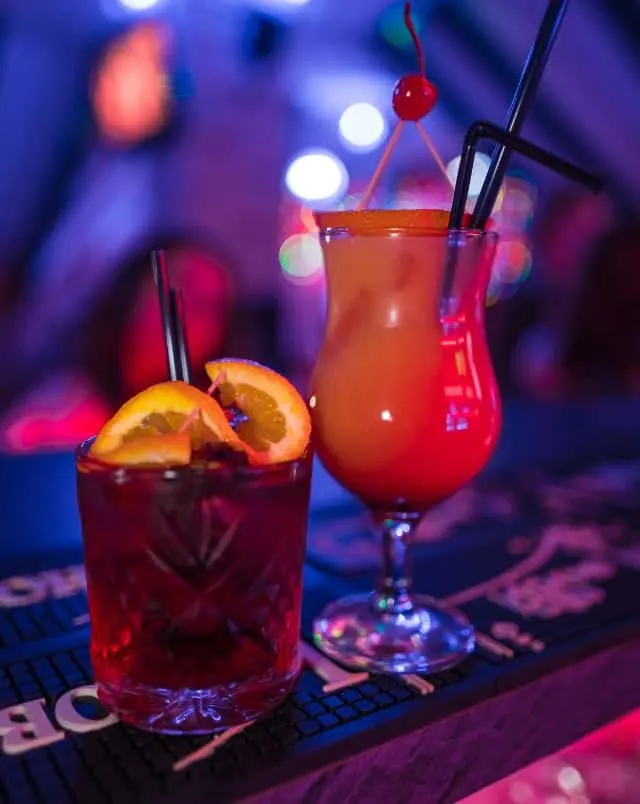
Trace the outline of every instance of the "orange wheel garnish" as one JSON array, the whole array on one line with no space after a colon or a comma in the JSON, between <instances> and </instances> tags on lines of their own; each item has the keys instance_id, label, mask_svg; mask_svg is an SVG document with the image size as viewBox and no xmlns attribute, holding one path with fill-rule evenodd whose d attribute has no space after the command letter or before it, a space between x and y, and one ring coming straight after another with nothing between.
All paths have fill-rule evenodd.
<instances>
[{"instance_id":1,"label":"orange wheel garnish","mask_svg":"<svg viewBox=\"0 0 640 804\"><path fill-rule=\"evenodd\" d=\"M126 441L113 450L100 455L100 460L105 463L117 465L158 465L169 466L188 465L191 459L191 442L188 433L168 433L164 434L141 436ZM90 455L94 456L93 449Z\"/></svg>"},{"instance_id":2,"label":"orange wheel garnish","mask_svg":"<svg viewBox=\"0 0 640 804\"><path fill-rule=\"evenodd\" d=\"M311 430L311 422L307 405L294 386L280 374L255 362L233 359L222 359L206 363L205 368L212 382L219 381L218 390L223 407L236 407L246 416L248 420L237 426L237 434L250 448L249 456L252 463L272 464L297 459L303 455L309 443Z\"/></svg>"},{"instance_id":3,"label":"orange wheel garnish","mask_svg":"<svg viewBox=\"0 0 640 804\"><path fill-rule=\"evenodd\" d=\"M207 443L225 443L234 448L243 449L242 443L229 424L223 410L217 401L198 389L183 382L166 382L149 387L125 403L104 426L98 435L90 451L90 456L104 460L106 456L111 456L109 462L113 462L113 452L130 443L137 442L140 449L144 446L141 441L148 445L156 438L170 435L184 435L192 449ZM186 431L180 433L186 422Z\"/></svg>"}]
</instances>

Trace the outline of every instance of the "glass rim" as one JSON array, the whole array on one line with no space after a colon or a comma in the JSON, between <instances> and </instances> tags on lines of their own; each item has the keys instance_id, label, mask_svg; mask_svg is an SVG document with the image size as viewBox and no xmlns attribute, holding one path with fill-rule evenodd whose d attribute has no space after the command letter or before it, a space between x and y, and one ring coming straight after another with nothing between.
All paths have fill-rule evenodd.
<instances>
[{"instance_id":1,"label":"glass rim","mask_svg":"<svg viewBox=\"0 0 640 804\"><path fill-rule=\"evenodd\" d=\"M423 209L403 210L346 210L315 212L314 217L320 236L384 236L395 233L413 236L419 235L444 238L453 235L461 235L470 239L490 239L499 235L493 229L489 231L462 226L453 230L448 227L450 211L441 209ZM471 214L465 213L463 224L471 221Z\"/></svg>"},{"instance_id":2,"label":"glass rim","mask_svg":"<svg viewBox=\"0 0 640 804\"><path fill-rule=\"evenodd\" d=\"M111 475L120 482L128 476L140 478L173 480L193 470L193 464L177 465L159 465L112 464L88 455L88 450L95 439L95 435L82 440L75 449L76 470L84 474L98 473L104 476ZM269 477L276 477L279 473L283 474L283 478L294 470L306 468L310 471L313 460L313 449L310 443L303 455L293 460L260 466L233 466L234 477L240 480L253 480ZM198 473L214 476L222 473L230 467L225 461L213 462L217 465L205 464L198 466Z\"/></svg>"}]
</instances>

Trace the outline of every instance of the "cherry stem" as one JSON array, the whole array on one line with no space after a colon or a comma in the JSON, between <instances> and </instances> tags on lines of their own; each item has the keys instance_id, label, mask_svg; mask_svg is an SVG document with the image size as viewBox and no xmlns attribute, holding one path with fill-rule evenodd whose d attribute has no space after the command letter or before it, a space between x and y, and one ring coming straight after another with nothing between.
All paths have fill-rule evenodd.
<instances>
[{"instance_id":1,"label":"cherry stem","mask_svg":"<svg viewBox=\"0 0 640 804\"><path fill-rule=\"evenodd\" d=\"M444 177L450 187L454 188L454 183L448 172L444 162L437 150L433 141L425 129L419 121L417 121L416 125L418 132Z\"/></svg>"},{"instance_id":2,"label":"cherry stem","mask_svg":"<svg viewBox=\"0 0 640 804\"><path fill-rule=\"evenodd\" d=\"M400 120L396 125L391 135L370 181L358 205L357 210L367 209L377 185L387 165L404 126L404 121Z\"/></svg>"},{"instance_id":3,"label":"cherry stem","mask_svg":"<svg viewBox=\"0 0 640 804\"><path fill-rule=\"evenodd\" d=\"M411 37L417 53L419 74L426 77L426 66L424 52L411 15L411 0L406 0L404 7L404 23Z\"/></svg>"}]
</instances>

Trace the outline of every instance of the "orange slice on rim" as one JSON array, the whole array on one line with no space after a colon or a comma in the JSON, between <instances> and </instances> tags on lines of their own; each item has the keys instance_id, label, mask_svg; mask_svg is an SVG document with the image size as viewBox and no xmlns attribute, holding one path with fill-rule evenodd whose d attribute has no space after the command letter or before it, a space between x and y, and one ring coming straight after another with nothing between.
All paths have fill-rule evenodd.
<instances>
[{"instance_id":1,"label":"orange slice on rim","mask_svg":"<svg viewBox=\"0 0 640 804\"><path fill-rule=\"evenodd\" d=\"M285 378L273 370L254 362L236 359L222 359L206 363L205 368L212 382L218 383L217 390L223 406L237 408L247 419L236 428L238 435L250 450L250 459L252 463L270 464L294 460L303 455L309 443L311 431L311 422L307 405L294 386Z\"/></svg>"},{"instance_id":2,"label":"orange slice on rim","mask_svg":"<svg viewBox=\"0 0 640 804\"><path fill-rule=\"evenodd\" d=\"M114 451L121 450L120 454L124 460L128 456L142 455L145 446L155 444L154 439L159 439L156 445L158 450L174 451L181 454L186 439L189 445L189 457L192 449L207 443L225 443L234 448L243 449L242 443L229 424L223 410L216 400L198 389L183 382L166 382L149 387L126 402L102 428L90 450L90 456L104 460L109 455L109 462L115 462ZM168 435L184 436L180 442L176 439L167 440ZM134 443L138 446L125 449L126 445ZM160 439L167 442L162 446Z\"/></svg>"}]
</instances>

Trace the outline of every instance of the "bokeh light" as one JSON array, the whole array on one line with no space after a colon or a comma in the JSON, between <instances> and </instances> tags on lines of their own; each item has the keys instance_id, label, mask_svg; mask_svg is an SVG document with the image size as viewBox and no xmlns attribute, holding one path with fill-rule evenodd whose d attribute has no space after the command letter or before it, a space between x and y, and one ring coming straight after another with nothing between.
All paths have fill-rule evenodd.
<instances>
[{"instance_id":1,"label":"bokeh light","mask_svg":"<svg viewBox=\"0 0 640 804\"><path fill-rule=\"evenodd\" d=\"M404 209L420 209L427 208L428 204L426 200L426 193L419 188L415 188L414 190L399 190L397 193L393 203L393 208L401 210Z\"/></svg>"},{"instance_id":2,"label":"bokeh light","mask_svg":"<svg viewBox=\"0 0 640 804\"><path fill-rule=\"evenodd\" d=\"M135 11L146 11L158 5L162 0L118 0L119 4L125 9Z\"/></svg>"},{"instance_id":3,"label":"bokeh light","mask_svg":"<svg viewBox=\"0 0 640 804\"><path fill-rule=\"evenodd\" d=\"M476 152L472 172L469 188L468 197L472 198L477 197L480 193L490 165L491 159L488 155L481 152ZM452 183L455 184L457 178L461 160L461 156L457 156L448 163L447 168L447 173Z\"/></svg>"},{"instance_id":4,"label":"bokeh light","mask_svg":"<svg viewBox=\"0 0 640 804\"><path fill-rule=\"evenodd\" d=\"M501 212L506 192L505 183L502 183L500 187L493 207L492 214L494 217Z\"/></svg>"},{"instance_id":5,"label":"bokeh light","mask_svg":"<svg viewBox=\"0 0 640 804\"><path fill-rule=\"evenodd\" d=\"M170 34L164 26L156 22L146 22L132 27L110 44L98 66L92 88L91 97L96 121L102 135L111 142L130 146L160 133L169 122L171 107L167 62L170 49Z\"/></svg>"},{"instance_id":6,"label":"bokeh light","mask_svg":"<svg viewBox=\"0 0 640 804\"><path fill-rule=\"evenodd\" d=\"M337 205L337 209L342 210L353 210L357 209L362 195L364 191L364 187L361 192L350 193L343 198L341 202ZM379 208L384 206L380 199L379 194L374 193L374 194L369 205L372 208Z\"/></svg>"},{"instance_id":7,"label":"bokeh light","mask_svg":"<svg viewBox=\"0 0 640 804\"><path fill-rule=\"evenodd\" d=\"M313 210L301 205L299 212L300 222L305 231L313 233L317 231L317 226L315 220Z\"/></svg>"},{"instance_id":8,"label":"bokeh light","mask_svg":"<svg viewBox=\"0 0 640 804\"><path fill-rule=\"evenodd\" d=\"M286 10L307 5L312 0L252 0L251 6L254 8L270 11L286 11Z\"/></svg>"},{"instance_id":9,"label":"bokeh light","mask_svg":"<svg viewBox=\"0 0 640 804\"><path fill-rule=\"evenodd\" d=\"M521 284L529 276L532 266L532 253L526 241L520 238L502 240L497 248L487 294L486 305L491 306L502 300L508 299L516 294Z\"/></svg>"},{"instance_id":10,"label":"bokeh light","mask_svg":"<svg viewBox=\"0 0 640 804\"><path fill-rule=\"evenodd\" d=\"M501 209L503 216L508 219L511 228L524 228L528 226L532 219L535 208L537 192L535 186L524 178L509 176L506 181L506 190Z\"/></svg>"},{"instance_id":11,"label":"bokeh light","mask_svg":"<svg viewBox=\"0 0 640 804\"><path fill-rule=\"evenodd\" d=\"M95 388L83 377L74 373L64 373L46 380L24 397L19 405L5 414L0 421L0 449L5 452L28 453L44 450L71 449L86 437L87 433L98 432L110 415L109 405Z\"/></svg>"},{"instance_id":12,"label":"bokeh light","mask_svg":"<svg viewBox=\"0 0 640 804\"><path fill-rule=\"evenodd\" d=\"M378 18L377 26L378 34L383 40L394 48L401 50L408 49L413 49L413 42L411 36L404 23L403 8L403 4L398 2L387 5ZM415 28L419 37L423 34L425 25L421 14L414 10L412 15Z\"/></svg>"},{"instance_id":13,"label":"bokeh light","mask_svg":"<svg viewBox=\"0 0 640 804\"><path fill-rule=\"evenodd\" d=\"M387 122L381 111L371 103L361 102L349 105L342 114L339 121L339 132L345 144L351 149L361 151L369 151L374 149L385 139L387 132Z\"/></svg>"},{"instance_id":14,"label":"bokeh light","mask_svg":"<svg viewBox=\"0 0 640 804\"><path fill-rule=\"evenodd\" d=\"M511 284L524 281L530 272L532 263L532 254L527 245L522 240L506 240L498 244L493 271L493 275L503 284Z\"/></svg>"},{"instance_id":15,"label":"bokeh light","mask_svg":"<svg viewBox=\"0 0 640 804\"><path fill-rule=\"evenodd\" d=\"M308 202L327 202L334 201L341 197L348 185L348 174L345 165L335 154L325 150L317 150L303 153L294 158L286 169L285 178L285 184L290 193L301 200Z\"/></svg>"},{"instance_id":16,"label":"bokeh light","mask_svg":"<svg viewBox=\"0 0 640 804\"><path fill-rule=\"evenodd\" d=\"M283 273L288 280L300 284L307 284L317 281L324 276L324 266L321 246L316 235L308 232L294 234L288 237L282 244L279 251L279 260Z\"/></svg>"},{"instance_id":17,"label":"bokeh light","mask_svg":"<svg viewBox=\"0 0 640 804\"><path fill-rule=\"evenodd\" d=\"M397 209L450 209L451 203L451 194L448 184L446 185L437 177L427 174L422 175L412 172L401 177L396 188L394 198L391 207Z\"/></svg>"}]
</instances>

